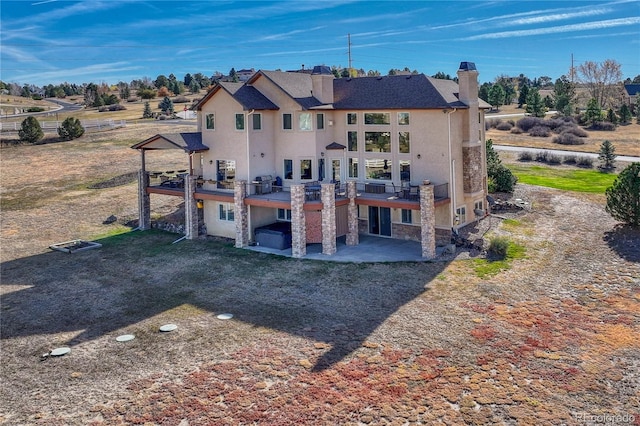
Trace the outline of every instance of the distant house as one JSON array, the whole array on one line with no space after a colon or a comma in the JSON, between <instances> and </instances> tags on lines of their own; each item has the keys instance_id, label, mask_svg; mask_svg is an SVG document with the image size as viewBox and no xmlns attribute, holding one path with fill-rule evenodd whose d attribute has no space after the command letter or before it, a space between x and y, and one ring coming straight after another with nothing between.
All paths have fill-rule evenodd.
<instances>
[{"instance_id":1,"label":"distant house","mask_svg":"<svg viewBox=\"0 0 640 426\"><path fill-rule=\"evenodd\" d=\"M325 254L335 254L337 238L345 238L347 245L357 245L361 234L420 241L423 258L434 258L436 246L449 243L452 230L474 220L486 210L487 187L484 112L490 106L478 98L477 70L474 63L462 62L458 71L459 85L450 80L439 80L420 74L336 79L326 66L315 67L312 73L298 72L258 71L244 83L219 82L193 107L197 112L197 133L159 134L132 146L141 152L142 166L140 177L140 228L150 227L150 197L154 194L171 194L185 198L186 238L195 238L204 227L207 234L232 238L238 248L258 244L291 249L293 257L305 257L307 244L320 243ZM178 177L146 170L145 155L155 149L179 148L189 156L190 168Z\"/></svg>"},{"instance_id":2,"label":"distant house","mask_svg":"<svg viewBox=\"0 0 640 426\"><path fill-rule=\"evenodd\" d=\"M640 93L640 84L625 84L624 86L625 90L625 94L627 98L627 102L632 108L636 106L638 103L638 96Z\"/></svg>"},{"instance_id":3,"label":"distant house","mask_svg":"<svg viewBox=\"0 0 640 426\"><path fill-rule=\"evenodd\" d=\"M240 82L245 82L251 78L256 72L254 68L250 68L252 69L243 69L236 71L236 75L237 77Z\"/></svg>"}]
</instances>

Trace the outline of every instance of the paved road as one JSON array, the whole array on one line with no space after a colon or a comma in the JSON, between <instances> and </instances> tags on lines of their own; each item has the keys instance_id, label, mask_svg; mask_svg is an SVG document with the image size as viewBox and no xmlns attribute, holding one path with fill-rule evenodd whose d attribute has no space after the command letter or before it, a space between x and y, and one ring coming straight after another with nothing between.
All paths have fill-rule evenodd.
<instances>
[{"instance_id":1,"label":"paved road","mask_svg":"<svg viewBox=\"0 0 640 426\"><path fill-rule=\"evenodd\" d=\"M530 153L546 152L550 154L561 155L573 155L580 156L589 157L597 159L599 154L595 153L581 152L575 151L563 150L547 149L533 148L512 146L498 145L493 145L494 149L499 151L518 152L532 152ZM631 162L640 162L640 157L630 156L616 155L616 161Z\"/></svg>"}]
</instances>

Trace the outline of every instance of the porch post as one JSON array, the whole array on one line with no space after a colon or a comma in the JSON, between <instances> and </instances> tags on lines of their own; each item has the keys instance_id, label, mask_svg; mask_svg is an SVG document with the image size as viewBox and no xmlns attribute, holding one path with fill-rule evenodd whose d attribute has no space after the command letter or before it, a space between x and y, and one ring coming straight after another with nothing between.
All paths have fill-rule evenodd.
<instances>
[{"instance_id":1,"label":"porch post","mask_svg":"<svg viewBox=\"0 0 640 426\"><path fill-rule=\"evenodd\" d=\"M194 199L195 187L195 177L189 174L185 176L184 180L185 184L184 188L185 192L185 197L184 201L185 209L185 235L187 239L194 239L198 237L199 233L199 228L198 211L195 198Z\"/></svg>"},{"instance_id":2,"label":"porch post","mask_svg":"<svg viewBox=\"0 0 640 426\"><path fill-rule=\"evenodd\" d=\"M291 219L292 241L292 257L297 258L303 258L306 254L306 219L304 211L305 193L304 185L296 184L298 185L291 185Z\"/></svg>"},{"instance_id":3,"label":"porch post","mask_svg":"<svg viewBox=\"0 0 640 426\"><path fill-rule=\"evenodd\" d=\"M422 257L428 259L432 259L436 257L435 240L435 214L434 191L433 185L429 184L424 184L420 186L420 209L421 231L421 237Z\"/></svg>"},{"instance_id":4,"label":"porch post","mask_svg":"<svg viewBox=\"0 0 640 426\"><path fill-rule=\"evenodd\" d=\"M139 219L138 228L141 230L147 230L151 228L150 201L150 194L148 194L146 190L149 185L149 175L144 169L144 159L143 161L143 167L139 170L138 177L138 201Z\"/></svg>"},{"instance_id":5,"label":"porch post","mask_svg":"<svg viewBox=\"0 0 640 426\"><path fill-rule=\"evenodd\" d=\"M351 246L359 244L359 231L358 214L356 202L357 190L355 181L348 181L346 189L347 191L347 196L349 200L348 209L348 232L346 236L346 245Z\"/></svg>"},{"instance_id":6,"label":"porch post","mask_svg":"<svg viewBox=\"0 0 640 426\"><path fill-rule=\"evenodd\" d=\"M334 183L321 184L321 198L323 206L322 211L322 254L331 255L335 254L337 250L336 233L336 221L335 190L336 188Z\"/></svg>"},{"instance_id":7,"label":"porch post","mask_svg":"<svg viewBox=\"0 0 640 426\"><path fill-rule=\"evenodd\" d=\"M236 233L235 244L235 248L241 248L249 246L249 234L248 211L248 207L244 202L247 194L246 191L247 186L245 181L240 180L235 182L234 193L234 216Z\"/></svg>"}]
</instances>

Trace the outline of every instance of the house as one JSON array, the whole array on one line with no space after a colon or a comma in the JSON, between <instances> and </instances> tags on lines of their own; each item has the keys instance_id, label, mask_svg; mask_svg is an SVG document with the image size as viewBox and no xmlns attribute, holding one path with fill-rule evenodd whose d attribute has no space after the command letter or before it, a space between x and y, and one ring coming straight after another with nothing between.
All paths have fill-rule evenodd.
<instances>
[{"instance_id":1,"label":"house","mask_svg":"<svg viewBox=\"0 0 640 426\"><path fill-rule=\"evenodd\" d=\"M633 112L635 107L638 103L638 94L640 94L640 84L625 84L624 86L627 103L632 109Z\"/></svg>"},{"instance_id":2,"label":"house","mask_svg":"<svg viewBox=\"0 0 640 426\"><path fill-rule=\"evenodd\" d=\"M337 238L345 238L347 245L357 245L361 234L420 241L423 259L435 258L436 246L450 243L452 230L471 222L486 211L487 182L484 134L484 111L491 106L478 98L478 72L473 62L462 62L457 72L459 83L431 78L421 74L336 79L326 66L318 66L309 72L258 71L244 83L218 82L194 107L197 113L197 133L159 134L133 146L140 151L142 164L139 181L140 229L150 228L150 197L156 193L185 197L185 237L194 239L204 227L207 234L232 238L238 248L258 244L291 247L293 257L305 257L307 244L320 243L324 254L335 254ZM144 157L155 149L181 149L189 158L189 169L178 175L146 170Z\"/></svg>"}]
</instances>

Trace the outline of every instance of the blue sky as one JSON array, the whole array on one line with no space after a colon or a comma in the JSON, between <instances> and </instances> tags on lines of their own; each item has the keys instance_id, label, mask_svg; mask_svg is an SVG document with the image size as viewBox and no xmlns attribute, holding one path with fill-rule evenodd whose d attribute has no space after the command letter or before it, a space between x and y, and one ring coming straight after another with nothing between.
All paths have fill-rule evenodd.
<instances>
[{"instance_id":1,"label":"blue sky","mask_svg":"<svg viewBox=\"0 0 640 426\"><path fill-rule=\"evenodd\" d=\"M351 54L353 67L386 73L392 68L407 68L431 75L439 71L454 75L461 61L475 62L482 82L494 80L496 76L524 74L530 78L549 76L554 80L569 71L573 54L574 64L612 59L621 64L624 78L640 75L640 1L364 1L360 0L232 1L69 1L47 0L1 1L0 80L7 82L36 85L89 82L114 84L118 82L173 73L180 80L187 73L201 73L210 76L219 71L226 74L232 68L278 69L287 70L322 64L346 67L348 63L348 33L351 37Z\"/></svg>"}]
</instances>

